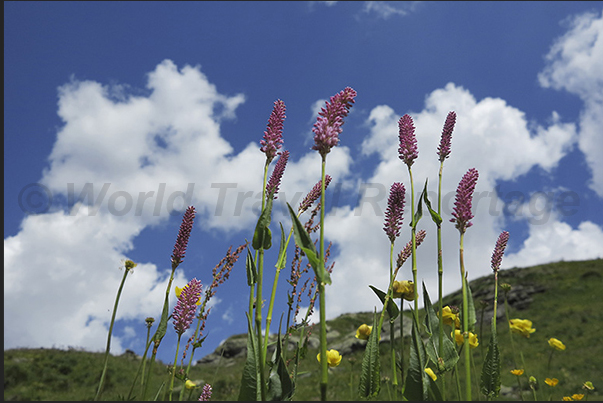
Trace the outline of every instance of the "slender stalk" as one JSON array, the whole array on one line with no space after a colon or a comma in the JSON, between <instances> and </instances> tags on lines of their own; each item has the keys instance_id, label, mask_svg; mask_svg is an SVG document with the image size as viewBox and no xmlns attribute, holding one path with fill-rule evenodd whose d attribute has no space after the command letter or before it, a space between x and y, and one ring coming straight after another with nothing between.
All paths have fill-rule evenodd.
<instances>
[{"instance_id":1,"label":"slender stalk","mask_svg":"<svg viewBox=\"0 0 603 403\"><path fill-rule=\"evenodd\" d=\"M174 382L176 370L178 356L180 343L181 339L181 334L178 334L177 344L175 356L173 365L172 370L170 383L169 390L169 396L168 400L171 401L172 397Z\"/></svg>"},{"instance_id":2,"label":"slender stalk","mask_svg":"<svg viewBox=\"0 0 603 403\"><path fill-rule=\"evenodd\" d=\"M459 254L460 262L462 286L463 310L463 331L465 354L465 363L466 377L465 381L466 395L466 401L471 401L471 371L469 339L468 318L468 299L466 287L466 274L464 266L464 249L463 245L464 241L464 232L461 232L460 237L460 250Z\"/></svg>"},{"instance_id":3,"label":"slender stalk","mask_svg":"<svg viewBox=\"0 0 603 403\"><path fill-rule=\"evenodd\" d=\"M113 328L116 316L117 309L122 291L124 286L127 275L132 267L128 267L128 262L126 262L124 273L117 294L112 315L110 326L108 334L107 343L104 360L104 365L103 369L99 383L98 389L94 399L96 402L100 397L106 374L110 349L112 333Z\"/></svg>"},{"instance_id":4,"label":"slender stalk","mask_svg":"<svg viewBox=\"0 0 603 403\"><path fill-rule=\"evenodd\" d=\"M255 324L257 335L257 339L258 343L261 343L262 337L262 306L263 270L263 264L264 250L261 246L256 252L256 264L257 276L256 289ZM259 349L259 359L258 368L260 380L260 394L262 400L266 400L265 379L265 354L263 349ZM267 175L270 162L267 158L264 170L264 174L262 190L262 212L265 208Z\"/></svg>"},{"instance_id":5,"label":"slender stalk","mask_svg":"<svg viewBox=\"0 0 603 403\"><path fill-rule=\"evenodd\" d=\"M285 267L277 267L275 274L271 295L268 311L266 319L266 330L265 334L263 350L265 356L267 353L267 348L270 329L271 324L275 298L277 289L277 285L281 270ZM284 247L285 251L286 250L291 239L293 232L293 225L292 225L286 241ZM302 212L298 212L297 216L299 217Z\"/></svg>"},{"instance_id":6,"label":"slender stalk","mask_svg":"<svg viewBox=\"0 0 603 403\"><path fill-rule=\"evenodd\" d=\"M417 278L417 272L416 249L416 227L417 223L415 220L415 213L414 190L414 184L412 175L412 171L410 166L408 166L408 170L410 179L411 193L411 214L412 226L411 230L412 254L411 253L412 265L413 282L414 292L414 313L417 323L419 323L418 310L418 301Z\"/></svg>"},{"instance_id":7,"label":"slender stalk","mask_svg":"<svg viewBox=\"0 0 603 403\"><path fill-rule=\"evenodd\" d=\"M403 297L400 297L400 309L399 314L400 320L399 318L400 324L400 370L401 374L400 376L402 387L403 389L405 379L404 376L404 333L403 328L404 330L403 323L403 305L404 301Z\"/></svg>"},{"instance_id":8,"label":"slender stalk","mask_svg":"<svg viewBox=\"0 0 603 403\"><path fill-rule=\"evenodd\" d=\"M392 384L394 392L394 396L393 400L397 400L397 395L398 383L396 363L395 339L394 328L395 319L390 317L390 344L391 360L392 380ZM394 242L391 242L390 247L390 284L393 284L394 281L393 276L393 258Z\"/></svg>"},{"instance_id":9,"label":"slender stalk","mask_svg":"<svg viewBox=\"0 0 603 403\"><path fill-rule=\"evenodd\" d=\"M146 358L148 350L151 344L150 337L150 326L148 326L147 331L147 337L145 350L143 355L141 361L134 379L133 380L128 396L126 400L132 400L132 395L138 376L142 373L140 385L141 387L141 395L142 395L144 384L144 377L146 362Z\"/></svg>"},{"instance_id":10,"label":"slender stalk","mask_svg":"<svg viewBox=\"0 0 603 403\"><path fill-rule=\"evenodd\" d=\"M326 329L326 310L325 285L323 282L319 282L318 287L320 302L319 311L320 309L320 330L321 362L321 382L320 384L321 398L322 402L327 400L328 374L327 346ZM319 271L324 273L324 223L325 201L325 187L326 165L326 154L322 154L321 177L321 200L320 223L320 241Z\"/></svg>"},{"instance_id":11,"label":"slender stalk","mask_svg":"<svg viewBox=\"0 0 603 403\"><path fill-rule=\"evenodd\" d=\"M443 355L443 342L444 334L443 311L443 272L442 249L442 245L441 224L437 224L437 253L438 275L439 306L439 350L438 354L441 358ZM441 161L439 171L438 194L438 202L437 213L441 218L441 189L442 183L443 161ZM445 377L443 373L441 377L442 389L442 396L443 400L446 400L446 390Z\"/></svg>"}]
</instances>

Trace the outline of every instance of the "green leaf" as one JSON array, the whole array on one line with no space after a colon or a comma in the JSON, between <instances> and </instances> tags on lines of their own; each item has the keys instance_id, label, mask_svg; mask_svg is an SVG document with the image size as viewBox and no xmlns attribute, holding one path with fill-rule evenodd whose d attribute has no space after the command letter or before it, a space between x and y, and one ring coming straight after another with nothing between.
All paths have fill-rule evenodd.
<instances>
[{"instance_id":1,"label":"green leaf","mask_svg":"<svg viewBox=\"0 0 603 403\"><path fill-rule=\"evenodd\" d=\"M258 364L259 360L259 352L257 342L249 314L250 313L246 313L248 322L247 343L247 359L242 373L241 386L238 398L239 401L257 401L261 400L261 394L259 382L260 381Z\"/></svg>"},{"instance_id":2,"label":"green leaf","mask_svg":"<svg viewBox=\"0 0 603 403\"><path fill-rule=\"evenodd\" d=\"M254 259L250 251L247 247L246 268L247 276L247 280L248 286L253 286L257 281L257 273L255 264Z\"/></svg>"},{"instance_id":3,"label":"green leaf","mask_svg":"<svg viewBox=\"0 0 603 403\"><path fill-rule=\"evenodd\" d=\"M427 178L426 180L424 189L422 193L422 197L428 209L431 216L433 222L439 227L442 221L441 217L437 212L432 209L430 199L429 201L427 190Z\"/></svg>"},{"instance_id":4,"label":"green leaf","mask_svg":"<svg viewBox=\"0 0 603 403\"><path fill-rule=\"evenodd\" d=\"M405 383L404 397L410 401L423 401L428 399L429 385L427 378L429 377L424 370L426 366L426 352L420 335L417 320L413 313L413 324L411 338L409 365Z\"/></svg>"},{"instance_id":5,"label":"green leaf","mask_svg":"<svg viewBox=\"0 0 603 403\"><path fill-rule=\"evenodd\" d=\"M417 209L416 210L413 219L410 224L411 228L416 229L417 225L419 221L422 217L422 211L423 195L426 190L427 180L425 186L425 187L422 192L418 199Z\"/></svg>"},{"instance_id":6,"label":"green leaf","mask_svg":"<svg viewBox=\"0 0 603 403\"><path fill-rule=\"evenodd\" d=\"M278 259L276 265L277 270L281 270L285 267L286 263L287 256L286 245L286 240L285 233L283 228L282 223L279 222L280 227L281 231L281 237L279 251Z\"/></svg>"},{"instance_id":7,"label":"green leaf","mask_svg":"<svg viewBox=\"0 0 603 403\"><path fill-rule=\"evenodd\" d=\"M377 326L377 315L374 311L373 318L373 330L370 335L366 345L362 363L362 372L361 372L358 392L360 397L365 398L375 397L379 394L381 382L380 377L380 359L379 346L380 330Z\"/></svg>"},{"instance_id":8,"label":"green leaf","mask_svg":"<svg viewBox=\"0 0 603 403\"><path fill-rule=\"evenodd\" d=\"M161 318L155 333L153 337L153 341L154 341L156 345L161 342L166 333L167 329L167 325L169 316L169 304L168 295L166 294Z\"/></svg>"},{"instance_id":9,"label":"green leaf","mask_svg":"<svg viewBox=\"0 0 603 403\"><path fill-rule=\"evenodd\" d=\"M428 356L434 363L439 372L445 372L451 370L456 364L459 358L459 357L453 342L445 335L443 335L443 341L442 356L439 355L439 343L440 323L429 297L425 284L423 282L423 288L424 304L426 316L425 319L425 326L427 334L430 336L426 345L426 352Z\"/></svg>"},{"instance_id":10,"label":"green leaf","mask_svg":"<svg viewBox=\"0 0 603 403\"><path fill-rule=\"evenodd\" d=\"M272 362L273 364L271 369L268 383L267 400L274 401L291 400L294 390L294 384L291 379L284 361L282 357L281 338L281 326L279 323L279 331L277 337L276 349L274 353Z\"/></svg>"},{"instance_id":11,"label":"green leaf","mask_svg":"<svg viewBox=\"0 0 603 403\"><path fill-rule=\"evenodd\" d=\"M271 220L271 214L273 203L273 198L269 197L267 202L257 222L252 242L252 247L256 250L261 249L268 250L272 245L272 239L271 232L269 227Z\"/></svg>"},{"instance_id":12,"label":"green leaf","mask_svg":"<svg viewBox=\"0 0 603 403\"><path fill-rule=\"evenodd\" d=\"M324 268L324 264L321 265L320 259L317 252L314 244L310 236L291 207L289 203L287 204L292 221L295 241L307 257L315 273L318 282L326 284L331 284L331 279L328 271Z\"/></svg>"},{"instance_id":13,"label":"green leaf","mask_svg":"<svg viewBox=\"0 0 603 403\"><path fill-rule=\"evenodd\" d=\"M482 393L490 400L491 399L498 396L500 391L501 385L500 375L501 367L500 355L497 338L495 322L496 318L494 316L492 320L490 341L484 363L483 364L480 384Z\"/></svg>"},{"instance_id":14,"label":"green leaf","mask_svg":"<svg viewBox=\"0 0 603 403\"><path fill-rule=\"evenodd\" d=\"M390 318L390 322L396 319L399 313L399 308L393 301L391 297L388 301L387 307L384 307L387 311ZM368 286L375 292L375 293L380 299L383 304L385 304L385 301L386 293L382 291L371 285Z\"/></svg>"},{"instance_id":15,"label":"green leaf","mask_svg":"<svg viewBox=\"0 0 603 403\"><path fill-rule=\"evenodd\" d=\"M475 332L475 324L477 320L476 317L476 312L471 290L468 280L465 277L467 295L468 305L468 327L469 331L474 332Z\"/></svg>"},{"instance_id":16,"label":"green leaf","mask_svg":"<svg viewBox=\"0 0 603 403\"><path fill-rule=\"evenodd\" d=\"M439 389L436 382L428 375L427 376L426 380L429 384L429 400L434 401L443 401L443 398Z\"/></svg>"}]
</instances>

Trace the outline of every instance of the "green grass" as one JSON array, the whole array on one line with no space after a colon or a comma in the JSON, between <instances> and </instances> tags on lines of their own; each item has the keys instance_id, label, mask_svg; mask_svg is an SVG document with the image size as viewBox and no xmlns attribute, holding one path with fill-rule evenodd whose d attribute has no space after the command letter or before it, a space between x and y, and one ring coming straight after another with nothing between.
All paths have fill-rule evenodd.
<instances>
[{"instance_id":1,"label":"green grass","mask_svg":"<svg viewBox=\"0 0 603 403\"><path fill-rule=\"evenodd\" d=\"M510 318L531 319L536 330L529 339L513 334L516 350L515 355L511 348L509 331L504 318L498 321L497 327L502 360L501 382L507 394L499 396L498 400L519 400L516 377L508 371L521 367L518 351L523 351L527 371L520 379L525 400L533 400L532 392L528 387L528 376L535 376L539 383L538 400L560 400L575 393L584 393L580 386L586 381L592 381L598 389L589 395L589 400L602 400L600 390L603 386L603 346L600 341L603 330L603 260L556 263L525 268L517 268L501 271L498 284L509 283L512 287L532 286L543 291L531 295L532 301L522 310L511 308ZM93 400L103 364L103 354L72 350L40 349L17 349L4 351L4 400ZM210 383L213 388L213 400L237 400L244 358L223 359L217 363L198 365L191 368L190 378L200 383ZM329 370L328 400L358 400L357 391L363 354L361 349L344 356L340 365ZM127 395L139 362L136 358L125 356L110 357L103 400L121 400ZM319 400L320 367L315 357L319 349L309 349L300 366L297 388L293 400ZM331 335L337 335L328 343L334 345L353 335L358 326L371 321L371 312L343 315L328 322ZM477 384L490 333L489 323L484 323L479 347L473 350L474 370L474 400L482 399ZM391 400L389 345L384 342L380 344L382 387L377 400ZM480 315L479 300L493 291L494 282L492 274L470 282L476 304L477 317L476 334L480 334ZM149 393L154 395L167 376L166 365L159 362L155 365L154 381ZM552 349L546 341L552 337L560 339L568 348L564 351L555 351L549 369L548 362ZM456 382L451 373L446 373L448 400L457 400ZM460 291L445 297L444 303L460 306ZM559 383L554 389L544 383L546 377L559 379ZM463 385L464 363L459 361L459 383ZM198 400L199 390L189 397L185 392L185 400ZM504 305L503 292L499 289L499 311ZM405 340L405 360L408 367L408 340ZM428 290L435 305L437 291ZM409 312L405 311L405 322L410 323ZM313 335L317 336L319 326L314 326ZM486 310L492 310L491 299Z\"/></svg>"}]
</instances>

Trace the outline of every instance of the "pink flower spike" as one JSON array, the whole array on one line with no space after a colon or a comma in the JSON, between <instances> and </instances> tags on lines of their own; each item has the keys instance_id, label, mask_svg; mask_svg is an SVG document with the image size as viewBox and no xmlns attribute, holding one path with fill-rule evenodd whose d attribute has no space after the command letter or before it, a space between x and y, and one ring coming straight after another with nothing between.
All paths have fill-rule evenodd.
<instances>
[{"instance_id":1,"label":"pink flower spike","mask_svg":"<svg viewBox=\"0 0 603 403\"><path fill-rule=\"evenodd\" d=\"M449 157L451 144L451 139L456 120L456 112L452 111L448 113L443 129L440 144L438 147L438 154L440 162L442 162Z\"/></svg>"},{"instance_id":2,"label":"pink flower spike","mask_svg":"<svg viewBox=\"0 0 603 403\"><path fill-rule=\"evenodd\" d=\"M173 321L176 332L181 335L187 330L188 330L194 319L197 303L199 300L202 288L201 282L194 277L182 290L179 297L173 312Z\"/></svg>"},{"instance_id":3,"label":"pink flower spike","mask_svg":"<svg viewBox=\"0 0 603 403\"><path fill-rule=\"evenodd\" d=\"M281 153L269 180L266 187L267 199L272 196L275 200L277 198L276 194L278 193L279 188L284 171L290 154L288 150Z\"/></svg>"},{"instance_id":4,"label":"pink flower spike","mask_svg":"<svg viewBox=\"0 0 603 403\"><path fill-rule=\"evenodd\" d=\"M403 213L405 201L405 189L403 183L394 182L390 189L390 194L388 200L388 206L385 215L385 223L383 228L392 244L399 235L403 219Z\"/></svg>"},{"instance_id":5,"label":"pink flower spike","mask_svg":"<svg viewBox=\"0 0 603 403\"><path fill-rule=\"evenodd\" d=\"M456 228L462 233L464 233L468 227L472 226L470 220L474 217L472 213L472 200L473 194L479 174L475 168L470 168L465 174L459 183L456 194L453 212L452 214L454 218L450 219L450 221L456 223Z\"/></svg>"},{"instance_id":6,"label":"pink flower spike","mask_svg":"<svg viewBox=\"0 0 603 403\"><path fill-rule=\"evenodd\" d=\"M173 268L177 267L183 260L188 242L192 229L195 216L195 209L193 206L189 206L186 211L183 217L178 236L176 241L171 259Z\"/></svg>"},{"instance_id":7,"label":"pink flower spike","mask_svg":"<svg viewBox=\"0 0 603 403\"><path fill-rule=\"evenodd\" d=\"M496 243L495 248L493 252L491 262L491 266L494 272L497 272L500 268L504 251L507 245L509 237L509 232L503 231L499 236Z\"/></svg>"},{"instance_id":8,"label":"pink flower spike","mask_svg":"<svg viewBox=\"0 0 603 403\"><path fill-rule=\"evenodd\" d=\"M268 161L269 162L273 160L277 154L277 151L282 147L283 139L282 134L286 108L284 103L281 99L274 102L274 107L268 122L267 129L264 133L264 138L259 142L262 146L259 150L265 153Z\"/></svg>"},{"instance_id":9,"label":"pink flower spike","mask_svg":"<svg viewBox=\"0 0 603 403\"><path fill-rule=\"evenodd\" d=\"M339 139L339 135L342 131L343 119L349 113L349 109L353 106L354 100L357 94L356 91L349 87L347 87L339 93L331 97L330 99L321 110L312 130L315 135L314 137L315 145L311 148L318 151L323 158L329 153L332 147L338 145Z\"/></svg>"},{"instance_id":10,"label":"pink flower spike","mask_svg":"<svg viewBox=\"0 0 603 403\"><path fill-rule=\"evenodd\" d=\"M412 118L407 114L406 114L400 118L399 123L399 158L410 168L418 156L417 143L414 124Z\"/></svg>"}]
</instances>

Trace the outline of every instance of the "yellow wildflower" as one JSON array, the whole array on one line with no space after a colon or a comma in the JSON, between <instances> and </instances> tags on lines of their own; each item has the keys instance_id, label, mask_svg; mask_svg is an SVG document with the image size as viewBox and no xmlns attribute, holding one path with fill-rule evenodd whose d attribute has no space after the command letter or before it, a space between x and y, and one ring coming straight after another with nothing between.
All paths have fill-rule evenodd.
<instances>
[{"instance_id":1,"label":"yellow wildflower","mask_svg":"<svg viewBox=\"0 0 603 403\"><path fill-rule=\"evenodd\" d=\"M552 387L555 387L558 383L559 382L557 378L546 378L544 382L548 385Z\"/></svg>"},{"instance_id":2,"label":"yellow wildflower","mask_svg":"<svg viewBox=\"0 0 603 403\"><path fill-rule=\"evenodd\" d=\"M366 324L362 324L362 325L358 327L355 337L362 340L368 340L369 337L371 333L372 329L373 326L370 326Z\"/></svg>"},{"instance_id":3,"label":"yellow wildflower","mask_svg":"<svg viewBox=\"0 0 603 403\"><path fill-rule=\"evenodd\" d=\"M579 401L583 399L585 395L583 394L574 394L570 397L575 401Z\"/></svg>"},{"instance_id":4,"label":"yellow wildflower","mask_svg":"<svg viewBox=\"0 0 603 403\"><path fill-rule=\"evenodd\" d=\"M458 346L459 345L460 346L464 344L464 338L463 334L459 329L455 329L454 334L454 338ZM471 332L469 332L469 344L471 348L476 348L479 344L478 340L477 335Z\"/></svg>"},{"instance_id":5,"label":"yellow wildflower","mask_svg":"<svg viewBox=\"0 0 603 403\"><path fill-rule=\"evenodd\" d=\"M192 381L191 380L187 380L185 384L185 388L188 389L194 389L196 386L196 384Z\"/></svg>"},{"instance_id":6,"label":"yellow wildflower","mask_svg":"<svg viewBox=\"0 0 603 403\"><path fill-rule=\"evenodd\" d=\"M442 317L443 315L443 323L446 325L451 325L460 319L458 319L458 314L455 314L449 306L444 306L442 312L443 312Z\"/></svg>"},{"instance_id":7,"label":"yellow wildflower","mask_svg":"<svg viewBox=\"0 0 603 403\"><path fill-rule=\"evenodd\" d=\"M435 381L437 380L437 376L436 375L431 368L427 367L424 371L428 374L433 381Z\"/></svg>"},{"instance_id":8,"label":"yellow wildflower","mask_svg":"<svg viewBox=\"0 0 603 403\"><path fill-rule=\"evenodd\" d=\"M335 367L339 365L342 359L342 357L337 350L332 349L327 351L327 362L329 367ZM320 353L318 353L317 358L317 359L320 363Z\"/></svg>"},{"instance_id":9,"label":"yellow wildflower","mask_svg":"<svg viewBox=\"0 0 603 403\"><path fill-rule=\"evenodd\" d=\"M565 396L561 399L564 401L573 401L573 399L572 398L568 396Z\"/></svg>"},{"instance_id":10,"label":"yellow wildflower","mask_svg":"<svg viewBox=\"0 0 603 403\"><path fill-rule=\"evenodd\" d=\"M518 376L519 376L523 375L524 371L523 369L515 369L510 371L513 375Z\"/></svg>"},{"instance_id":11,"label":"yellow wildflower","mask_svg":"<svg viewBox=\"0 0 603 403\"><path fill-rule=\"evenodd\" d=\"M393 298L399 298L401 297L408 301L413 301L415 297L414 292L414 285L413 281L403 280L405 281L394 281L393 286Z\"/></svg>"},{"instance_id":12,"label":"yellow wildflower","mask_svg":"<svg viewBox=\"0 0 603 403\"><path fill-rule=\"evenodd\" d=\"M549 345L557 350L558 350L562 351L566 349L566 346L559 340L555 338L551 338L547 341Z\"/></svg>"},{"instance_id":13,"label":"yellow wildflower","mask_svg":"<svg viewBox=\"0 0 603 403\"><path fill-rule=\"evenodd\" d=\"M518 333L527 338L529 338L531 333L535 332L536 328L532 328L532 321L525 319L509 319L509 325L512 332Z\"/></svg>"},{"instance_id":14,"label":"yellow wildflower","mask_svg":"<svg viewBox=\"0 0 603 403\"><path fill-rule=\"evenodd\" d=\"M176 297L179 297L183 289L187 287L187 285L186 285L182 288L175 286L175 291ZM201 305L201 299L199 296L198 302L197 300L196 305Z\"/></svg>"}]
</instances>

